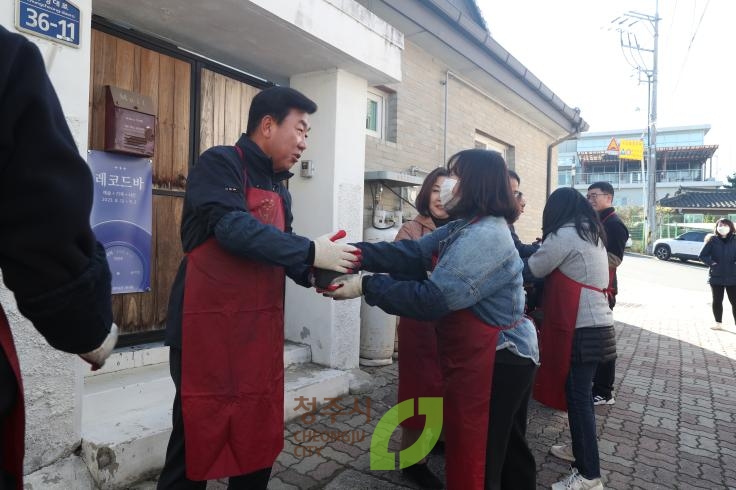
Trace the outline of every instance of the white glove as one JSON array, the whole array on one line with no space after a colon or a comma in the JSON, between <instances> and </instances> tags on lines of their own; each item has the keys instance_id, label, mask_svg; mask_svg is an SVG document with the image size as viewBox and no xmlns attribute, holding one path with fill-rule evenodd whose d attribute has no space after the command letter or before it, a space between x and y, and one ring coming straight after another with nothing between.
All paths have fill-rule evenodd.
<instances>
[{"instance_id":1,"label":"white glove","mask_svg":"<svg viewBox=\"0 0 736 490\"><path fill-rule=\"evenodd\" d=\"M116 324L112 323L111 328L109 333L103 342L99 347L92 351L78 355L83 359L92 366L92 371L95 371L99 369L104 365L106 360L112 352L116 344L118 337L118 328Z\"/></svg>"},{"instance_id":2,"label":"white glove","mask_svg":"<svg viewBox=\"0 0 736 490\"><path fill-rule=\"evenodd\" d=\"M338 286L334 291L327 291L323 293L324 296L331 297L336 300L343 300L357 298L362 296L362 283L363 273L361 270L359 273L340 276L336 278L332 281L331 286Z\"/></svg>"},{"instance_id":3,"label":"white glove","mask_svg":"<svg viewBox=\"0 0 736 490\"><path fill-rule=\"evenodd\" d=\"M360 264L359 253L359 249L351 245L335 243L332 239L336 237L342 237L337 234L332 233L321 236L313 240L315 251L313 266L317 268L336 271L343 273L347 273L351 270L358 268ZM357 256L354 252L358 252Z\"/></svg>"}]
</instances>

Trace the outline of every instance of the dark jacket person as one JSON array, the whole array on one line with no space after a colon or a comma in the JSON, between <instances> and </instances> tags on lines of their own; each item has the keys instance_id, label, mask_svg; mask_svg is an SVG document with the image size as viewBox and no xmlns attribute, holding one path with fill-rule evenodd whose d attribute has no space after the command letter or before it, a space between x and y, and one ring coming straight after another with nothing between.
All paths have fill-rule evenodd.
<instances>
[{"instance_id":1,"label":"dark jacket person","mask_svg":"<svg viewBox=\"0 0 736 490\"><path fill-rule=\"evenodd\" d=\"M3 231L0 241L0 266L5 284L14 293L20 312L29 319L52 347L70 353L78 354L95 367L100 367L115 346L118 330L112 323L111 298L111 277L103 247L96 242L89 223L93 192L91 172L78 151L38 49L21 35L12 34L0 26L0 227ZM24 446L24 414L22 385L19 366L7 320L0 307L0 488L21 489Z\"/></svg>"}]
</instances>

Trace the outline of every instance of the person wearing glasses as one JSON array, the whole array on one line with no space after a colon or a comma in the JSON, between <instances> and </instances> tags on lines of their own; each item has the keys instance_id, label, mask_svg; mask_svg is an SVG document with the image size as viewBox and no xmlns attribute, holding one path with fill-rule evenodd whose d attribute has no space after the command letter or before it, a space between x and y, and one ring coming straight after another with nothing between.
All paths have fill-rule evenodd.
<instances>
[{"instance_id":1,"label":"person wearing glasses","mask_svg":"<svg viewBox=\"0 0 736 490\"><path fill-rule=\"evenodd\" d=\"M539 247L538 241L531 244L524 244L517 235L513 224L509 224L509 228L516 248L519 254L522 259L527 258L537 251ZM519 190L520 184L520 177L514 170L509 170L509 180L511 187L512 193L519 203L521 213L523 213L526 203L523 193Z\"/></svg>"},{"instance_id":2,"label":"person wearing glasses","mask_svg":"<svg viewBox=\"0 0 736 490\"><path fill-rule=\"evenodd\" d=\"M627 227L616 213L613 206L614 188L609 182L596 182L588 187L587 198L593 208L597 212L606 233L606 249L608 253L609 269L609 292L608 299L610 308L614 309L618 288L616 270L620 265L624 257L625 245L629 237L629 232ZM613 388L615 377L615 359L599 364L593 383L592 393L595 405L612 405L616 402L613 393Z\"/></svg>"}]
</instances>

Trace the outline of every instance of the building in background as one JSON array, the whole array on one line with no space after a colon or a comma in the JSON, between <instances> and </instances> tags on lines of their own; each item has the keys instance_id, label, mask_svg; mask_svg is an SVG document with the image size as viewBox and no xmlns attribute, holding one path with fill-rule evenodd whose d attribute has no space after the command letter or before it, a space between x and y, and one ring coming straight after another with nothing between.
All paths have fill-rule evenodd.
<instances>
[{"instance_id":1,"label":"building in background","mask_svg":"<svg viewBox=\"0 0 736 490\"><path fill-rule=\"evenodd\" d=\"M642 165L640 161L620 159L615 151L607 151L614 142L618 143L622 140L643 140L646 160L647 133L639 130L625 130L620 131L585 133L576 139L563 142L558 149L558 187L572 186L585 193L589 185L597 181L610 182L616 190L614 206L642 206L645 184L642 175ZM723 184L713 176L713 156L719 145L704 145L704 139L711 126L705 124L680 127L662 128L657 131L656 199L661 199L667 194L672 195L681 187L700 189L716 189Z\"/></svg>"},{"instance_id":2,"label":"building in background","mask_svg":"<svg viewBox=\"0 0 736 490\"><path fill-rule=\"evenodd\" d=\"M473 0L180 0L79 0L72 43L28 35L40 48L81 154L105 150L108 85L150 100L155 122L152 168L152 244L149 291L114 295L114 319L121 329L122 345L101 370L91 373L74 357L51 351L25 323L7 290L0 288L0 296L16 336L27 393L26 481L31 488L45 488L48 481L62 482L60 488L126 488L161 469L171 426L172 385L168 367L168 351L161 343L170 288L182 254L179 231L184 190L189 169L202 151L213 145L232 145L245 127L250 101L260 89L276 84L295 87L317 102L304 164L289 183L294 200L295 232L312 237L343 228L351 240L362 240L366 220L377 204L392 212L395 220L412 212L397 195L411 201L411 189L452 154L465 148L488 148L502 152L510 166L520 173L528 205L516 231L528 241L539 235L543 205L557 178L556 152L558 143L589 128L577 109L567 105L491 36ZM294 417L296 396L323 399L347 394L358 360L360 337L360 302L331 302L312 292L289 283L285 300L286 418ZM0 23L12 31L17 17L18 0L0 5ZM66 9L72 2L53 2ZM43 1L30 7L47 8Z\"/></svg>"}]
</instances>

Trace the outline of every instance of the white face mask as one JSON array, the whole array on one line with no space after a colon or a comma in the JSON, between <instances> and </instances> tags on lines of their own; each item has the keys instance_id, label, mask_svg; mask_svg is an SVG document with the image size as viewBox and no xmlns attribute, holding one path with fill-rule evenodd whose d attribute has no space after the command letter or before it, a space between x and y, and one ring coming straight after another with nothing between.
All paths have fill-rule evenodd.
<instances>
[{"instance_id":1,"label":"white face mask","mask_svg":"<svg viewBox=\"0 0 736 490\"><path fill-rule=\"evenodd\" d=\"M443 207L446 211L450 211L455 205L453 191L458 181L455 178L448 177L440 184L440 196L439 194L440 201Z\"/></svg>"},{"instance_id":2,"label":"white face mask","mask_svg":"<svg viewBox=\"0 0 736 490\"><path fill-rule=\"evenodd\" d=\"M716 229L717 233L720 235L724 236L728 234L730 230L731 229L727 226L718 226Z\"/></svg>"}]
</instances>

